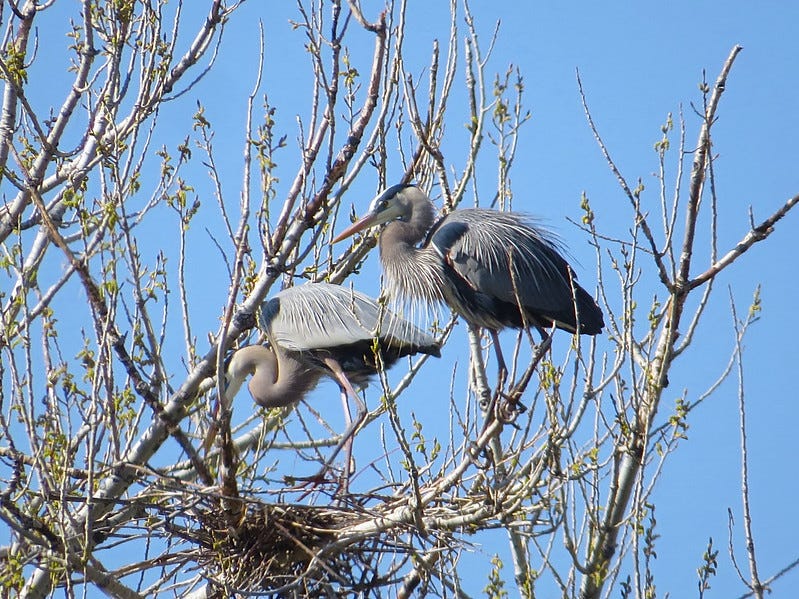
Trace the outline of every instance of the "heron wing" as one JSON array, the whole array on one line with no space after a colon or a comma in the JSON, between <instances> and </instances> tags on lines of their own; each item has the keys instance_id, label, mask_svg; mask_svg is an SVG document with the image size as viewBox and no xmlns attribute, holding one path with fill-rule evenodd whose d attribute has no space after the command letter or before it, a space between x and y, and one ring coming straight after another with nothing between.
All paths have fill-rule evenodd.
<instances>
[{"instance_id":1,"label":"heron wing","mask_svg":"<svg viewBox=\"0 0 799 599\"><path fill-rule=\"evenodd\" d=\"M431 336L362 293L341 286L325 283L311 283L286 289L264 304L261 315L261 325L272 341L289 350L302 351L328 348L353 344L374 339L394 339L402 344L419 345L435 345L435 341Z\"/></svg>"},{"instance_id":2,"label":"heron wing","mask_svg":"<svg viewBox=\"0 0 799 599\"><path fill-rule=\"evenodd\" d=\"M529 311L550 318L560 320L564 309L572 314L569 320L574 321L572 282L576 277L565 259L560 255L557 242L551 233L533 224L531 218L517 213L508 213L482 209L464 209L452 213L444 219L430 238L430 242L460 279L459 284L466 284L478 295L488 296L476 300L487 303L496 300L517 306L521 304Z\"/></svg>"}]
</instances>

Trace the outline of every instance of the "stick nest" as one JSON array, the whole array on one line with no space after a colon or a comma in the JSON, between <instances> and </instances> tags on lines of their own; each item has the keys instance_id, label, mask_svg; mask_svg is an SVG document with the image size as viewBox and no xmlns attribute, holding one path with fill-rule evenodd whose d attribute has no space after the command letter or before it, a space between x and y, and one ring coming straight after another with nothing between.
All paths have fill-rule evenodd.
<instances>
[{"instance_id":1,"label":"stick nest","mask_svg":"<svg viewBox=\"0 0 799 599\"><path fill-rule=\"evenodd\" d=\"M403 544L398 544L394 534L352 538L341 541L346 529L365 520L365 514L352 509L292 504L259 505L244 510L240 523L235 526L229 526L229 517L220 509L203 511L199 519L200 528L196 537L200 548L199 565L205 569L207 577L224 597L233 592L266 593L276 596L335 596L343 589L352 589L365 584L381 586L376 565L381 555L389 553L395 557L406 552Z\"/></svg>"}]
</instances>

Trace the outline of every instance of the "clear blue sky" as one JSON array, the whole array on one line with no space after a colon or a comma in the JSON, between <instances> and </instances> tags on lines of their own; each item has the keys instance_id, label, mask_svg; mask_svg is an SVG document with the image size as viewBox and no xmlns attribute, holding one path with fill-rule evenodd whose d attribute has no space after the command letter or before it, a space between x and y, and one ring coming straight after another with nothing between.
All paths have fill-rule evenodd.
<instances>
[{"instance_id":1,"label":"clear blue sky","mask_svg":"<svg viewBox=\"0 0 799 599\"><path fill-rule=\"evenodd\" d=\"M657 161L653 147L668 112L686 114L689 147L695 142L698 120L690 105L702 100L697 90L704 68L711 83L735 43L744 46L730 77L715 130L716 172L720 205L720 251L730 248L747 231L749 207L759 221L799 190L799 111L795 108L799 85L798 6L790 2L677 2L664 3L528 2L472 2L480 29L487 38L498 19L501 25L491 64L500 73L510 64L519 66L526 82L526 104L533 118L523 129L513 178L514 208L543 216L568 244L585 287L594 288L594 256L583 234L565 220L579 218L580 193L588 193L601 231L621 235L630 221L629 205L592 138L581 107L574 75L578 67L595 121L622 173L633 183L640 178L654 190ZM765 244L756 246L717 281L715 294L693 350L672 371L666 403L684 392L691 401L713 383L729 357L732 345L728 288L742 313L748 307L755 285L762 284L763 315L745 340L745 382L748 404L752 513L761 577L765 579L799 556L799 529L793 507L799 488L792 470L798 447L795 425L799 420L793 371L798 358L794 309L799 298L794 256L798 249L799 216L790 214ZM740 461L736 383L732 378L690 418L689 437L670 460L655 493L659 534L656 568L660 596L696 596L696 571L709 536L721 551L710 597L735 597L744 592L727 555L727 509L735 514L739 565L746 562L741 543ZM238 202L245 102L254 80L258 45L258 18L264 21L267 43L264 88L277 108L278 129L292 141L296 134L295 113L307 110L307 56L285 49L302 43L300 34L288 25L295 4L250 2L230 20L216 68L179 103L165 108L158 135L173 148L190 131L195 98L201 100L216 131L215 142L228 201ZM418 60L417 75L426 64L433 39L447 39L446 4L410 0L409 58ZM189 273L190 282L208 279L207 312L192 313L192 326L200 339L215 329L228 286L219 263ZM439 364L423 373L416 384L425 389L448 389L439 373L457 359L464 379L466 348L463 335L456 335ZM376 296L379 269L375 252L355 286ZM344 199L361 213L366 207L377 181L365 181ZM790 595L799 582L796 571L774 585L775 597ZM476 565L473 594L479 596L489 568L487 559ZM218 256L201 227L195 226L192 243L209 245L208 259ZM485 197L491 195L495 172L477 173ZM411 408L421 418L447 420L420 402ZM289 186L295 151L288 150L281 188ZM482 555L507 552L505 542L482 548ZM330 401L336 386L324 384L317 392ZM355 66L364 74L368 72L367 52ZM375 387L367 395L374 404L379 396ZM450 147L454 159L460 160L464 152ZM399 179L399 163L388 170ZM367 15L373 18L376 7L366 6ZM182 372L176 363L176 382Z\"/></svg>"}]
</instances>

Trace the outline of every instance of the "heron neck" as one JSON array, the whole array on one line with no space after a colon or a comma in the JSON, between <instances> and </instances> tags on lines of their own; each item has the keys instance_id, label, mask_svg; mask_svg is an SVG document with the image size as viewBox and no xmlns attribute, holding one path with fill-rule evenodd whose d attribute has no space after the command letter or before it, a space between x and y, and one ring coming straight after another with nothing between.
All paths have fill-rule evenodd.
<instances>
[{"instance_id":1,"label":"heron neck","mask_svg":"<svg viewBox=\"0 0 799 599\"><path fill-rule=\"evenodd\" d=\"M411 253L416 249L416 245L423 239L427 231L427 228L423 228L412 222L394 221L389 223L381 233L379 240L381 258L396 252Z\"/></svg>"},{"instance_id":2,"label":"heron neck","mask_svg":"<svg viewBox=\"0 0 799 599\"><path fill-rule=\"evenodd\" d=\"M267 408L284 407L299 402L317 383L321 375L308 368L299 360L290 356L280 349L272 352L274 357L273 368L264 369L264 379L259 379L259 373L252 377L249 387L254 400L260 405Z\"/></svg>"},{"instance_id":3,"label":"heron neck","mask_svg":"<svg viewBox=\"0 0 799 599\"><path fill-rule=\"evenodd\" d=\"M444 276L440 262L434 250L427 247L417 247L416 245L424 236L427 230L414 226L413 222L396 221L389 224L380 236L380 256L384 271L389 295L402 301L419 300L428 303L442 302L443 297L442 293Z\"/></svg>"}]
</instances>

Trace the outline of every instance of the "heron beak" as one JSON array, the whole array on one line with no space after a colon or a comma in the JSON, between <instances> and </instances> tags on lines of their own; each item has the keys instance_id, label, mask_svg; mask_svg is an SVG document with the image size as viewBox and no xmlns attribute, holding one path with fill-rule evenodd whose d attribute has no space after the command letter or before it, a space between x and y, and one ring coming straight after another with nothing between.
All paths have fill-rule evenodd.
<instances>
[{"instance_id":1,"label":"heron beak","mask_svg":"<svg viewBox=\"0 0 799 599\"><path fill-rule=\"evenodd\" d=\"M361 218L346 229L333 239L333 243L336 243L368 228L384 224L407 215L404 213L402 203L397 200L396 186L384 192L373 200L370 205L369 211Z\"/></svg>"},{"instance_id":2,"label":"heron beak","mask_svg":"<svg viewBox=\"0 0 799 599\"><path fill-rule=\"evenodd\" d=\"M336 243L370 227L383 223L379 218L381 213L369 212L342 232L331 241Z\"/></svg>"}]
</instances>

